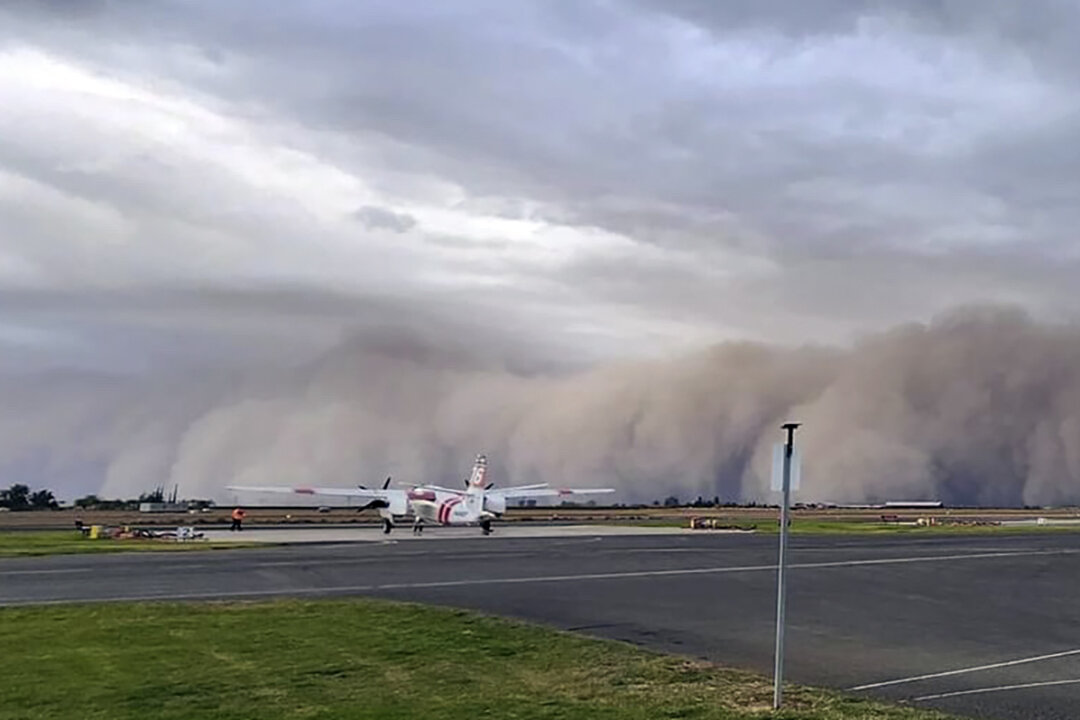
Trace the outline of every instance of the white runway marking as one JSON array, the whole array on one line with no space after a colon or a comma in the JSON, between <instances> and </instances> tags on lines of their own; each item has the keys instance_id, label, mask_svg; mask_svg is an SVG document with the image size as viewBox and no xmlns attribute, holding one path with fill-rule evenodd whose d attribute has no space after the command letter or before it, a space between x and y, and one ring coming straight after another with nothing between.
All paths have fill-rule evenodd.
<instances>
[{"instance_id":1,"label":"white runway marking","mask_svg":"<svg viewBox=\"0 0 1080 720\"><path fill-rule=\"evenodd\" d=\"M1036 682L1030 683L983 688L928 695L914 698L910 701L927 701L967 695L1014 690L1044 687L1076 684L1080 684L1080 678L1076 679Z\"/></svg>"},{"instance_id":2,"label":"white runway marking","mask_svg":"<svg viewBox=\"0 0 1080 720\"><path fill-rule=\"evenodd\" d=\"M1072 650L984 665L892 680L849 688L850 691L858 691L945 677L989 670L1048 660L1075 655L1080 655L1080 649L1072 649Z\"/></svg>"},{"instance_id":3,"label":"white runway marking","mask_svg":"<svg viewBox=\"0 0 1080 720\"><path fill-rule=\"evenodd\" d=\"M776 564L620 572L509 578L482 578L458 580L302 588L246 591L213 591L209 592L148 595L135 595L120 597L34 601L11 599L0 599L0 605L23 605L132 600L174 600L297 595L459 587L491 585L504 585L626 579L649 577L684 576L769 571L776 571ZM954 561L1026 556L1073 555L1080 550L1023 551L872 559L808 563L793 563L789 567L795 569L815 569Z\"/></svg>"}]
</instances>

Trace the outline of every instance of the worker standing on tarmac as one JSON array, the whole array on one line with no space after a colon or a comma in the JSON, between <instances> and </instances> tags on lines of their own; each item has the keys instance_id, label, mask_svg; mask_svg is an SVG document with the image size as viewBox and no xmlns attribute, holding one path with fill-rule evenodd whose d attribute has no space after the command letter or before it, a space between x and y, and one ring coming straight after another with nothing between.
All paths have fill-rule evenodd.
<instances>
[{"instance_id":1,"label":"worker standing on tarmac","mask_svg":"<svg viewBox=\"0 0 1080 720\"><path fill-rule=\"evenodd\" d=\"M237 507L231 512L232 524L230 530L233 531L242 531L242 521L245 516L245 511L241 508Z\"/></svg>"}]
</instances>

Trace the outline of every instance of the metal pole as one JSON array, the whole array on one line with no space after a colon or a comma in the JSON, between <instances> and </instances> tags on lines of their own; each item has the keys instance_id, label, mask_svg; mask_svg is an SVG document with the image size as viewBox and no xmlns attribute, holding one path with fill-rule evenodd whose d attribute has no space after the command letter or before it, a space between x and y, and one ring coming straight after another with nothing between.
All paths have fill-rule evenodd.
<instances>
[{"instance_id":1,"label":"metal pole","mask_svg":"<svg viewBox=\"0 0 1080 720\"><path fill-rule=\"evenodd\" d=\"M783 455L782 501L780 519L780 540L778 570L775 659L774 676L774 710L780 709L782 702L782 692L785 628L786 584L786 557L790 501L791 465L794 445L793 440L794 432L800 423L787 423L781 427L788 433Z\"/></svg>"}]
</instances>

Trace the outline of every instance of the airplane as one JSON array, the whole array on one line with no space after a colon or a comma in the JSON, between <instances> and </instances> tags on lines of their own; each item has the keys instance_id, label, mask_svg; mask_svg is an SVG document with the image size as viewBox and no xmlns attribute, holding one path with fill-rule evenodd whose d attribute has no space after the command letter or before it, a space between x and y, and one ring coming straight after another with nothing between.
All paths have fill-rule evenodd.
<instances>
[{"instance_id":1,"label":"airplane","mask_svg":"<svg viewBox=\"0 0 1080 720\"><path fill-rule=\"evenodd\" d=\"M430 522L444 526L479 526L486 537L492 533L492 520L499 518L506 512L507 501L526 498L561 497L577 495L613 493L613 488L582 489L552 488L545 483L494 489L494 483L487 483L487 456L479 453L476 458L469 477L464 479L465 489L461 490L425 484L412 486L408 489L390 489L392 477L388 477L381 488L370 489L362 485L352 488L259 486L227 486L234 491L283 493L369 499L368 503L359 509L377 508L380 515L384 534L389 534L395 526L395 519L411 514L414 518L413 534L422 534L424 522Z\"/></svg>"}]
</instances>

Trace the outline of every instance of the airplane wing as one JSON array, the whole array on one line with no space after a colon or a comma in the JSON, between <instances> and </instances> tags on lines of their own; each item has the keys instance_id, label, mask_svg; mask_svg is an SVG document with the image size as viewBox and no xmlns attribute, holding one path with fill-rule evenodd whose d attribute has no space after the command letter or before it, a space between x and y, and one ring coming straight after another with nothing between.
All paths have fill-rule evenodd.
<instances>
[{"instance_id":1,"label":"airplane wing","mask_svg":"<svg viewBox=\"0 0 1080 720\"><path fill-rule=\"evenodd\" d=\"M492 490L489 494L498 494L508 499L554 497L563 497L577 495L604 494L616 492L613 488L580 489L560 488L552 488L545 485L512 487Z\"/></svg>"},{"instance_id":2,"label":"airplane wing","mask_svg":"<svg viewBox=\"0 0 1080 720\"><path fill-rule=\"evenodd\" d=\"M495 488L489 491L490 494L499 493L504 493L509 491L518 492L542 489L546 489L550 487L550 483L543 483L539 484L535 484L518 486L513 486L506 488Z\"/></svg>"},{"instance_id":3,"label":"airplane wing","mask_svg":"<svg viewBox=\"0 0 1080 720\"><path fill-rule=\"evenodd\" d=\"M460 495L464 495L468 493L460 489L453 489L435 485L423 484L416 487L427 490L431 490L453 494Z\"/></svg>"}]
</instances>

